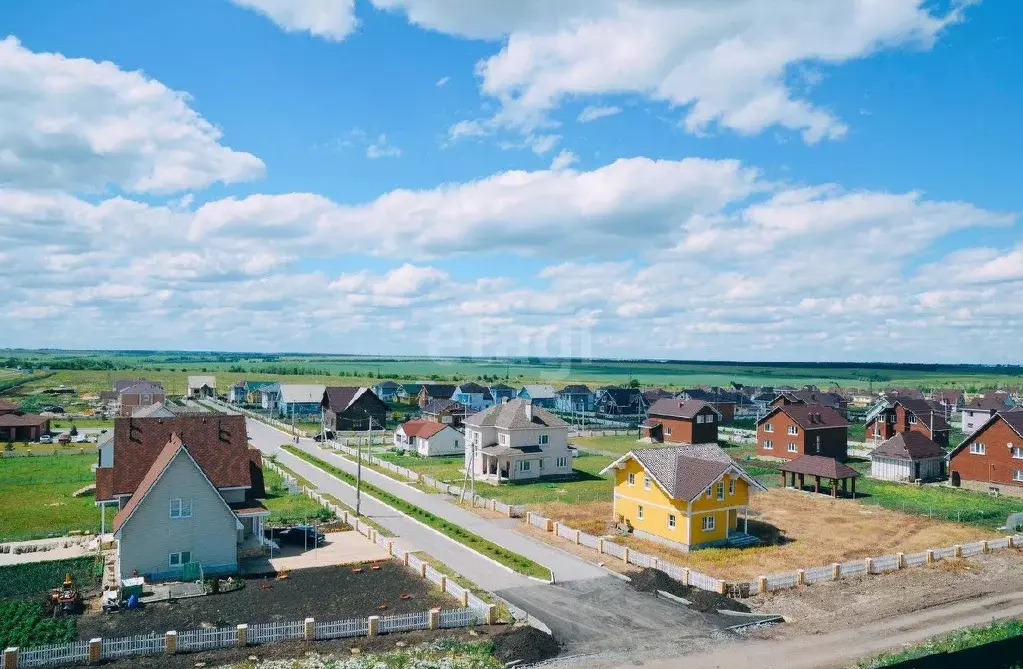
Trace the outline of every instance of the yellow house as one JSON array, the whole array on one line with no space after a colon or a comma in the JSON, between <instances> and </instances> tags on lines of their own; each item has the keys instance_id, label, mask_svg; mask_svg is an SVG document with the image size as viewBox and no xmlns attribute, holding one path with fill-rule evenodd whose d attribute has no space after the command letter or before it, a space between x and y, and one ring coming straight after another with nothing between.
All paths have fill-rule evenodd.
<instances>
[{"instance_id":1,"label":"yellow house","mask_svg":"<svg viewBox=\"0 0 1023 669\"><path fill-rule=\"evenodd\" d=\"M723 545L751 545L758 541L746 533L746 519L751 492L767 490L739 466L717 444L697 444L632 450L604 469L601 473L614 472L615 481L613 506L616 520L630 524L636 536L660 542L682 550ZM741 531L739 527L740 514L743 520Z\"/></svg>"}]
</instances>

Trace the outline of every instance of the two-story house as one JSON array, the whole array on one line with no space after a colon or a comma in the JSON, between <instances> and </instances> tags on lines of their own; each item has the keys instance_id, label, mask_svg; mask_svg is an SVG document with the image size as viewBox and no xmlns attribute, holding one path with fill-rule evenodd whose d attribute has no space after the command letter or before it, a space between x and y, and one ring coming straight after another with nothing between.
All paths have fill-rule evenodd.
<instances>
[{"instance_id":1,"label":"two-story house","mask_svg":"<svg viewBox=\"0 0 1023 669\"><path fill-rule=\"evenodd\" d=\"M807 404L827 406L843 414L847 408L848 402L842 395L836 392L829 392L810 389L802 389L804 390L787 391L779 393L770 404L772 408L780 405L801 404Z\"/></svg>"},{"instance_id":2,"label":"two-story house","mask_svg":"<svg viewBox=\"0 0 1023 669\"><path fill-rule=\"evenodd\" d=\"M636 536L655 541L683 550L726 545L749 546L759 541L747 533L746 521L751 492L766 490L715 444L698 444L632 450L604 469L601 474L612 472L614 477L613 513L617 522L627 524Z\"/></svg>"},{"instance_id":3,"label":"two-story house","mask_svg":"<svg viewBox=\"0 0 1023 669\"><path fill-rule=\"evenodd\" d=\"M1023 410L1007 410L995 414L985 423L979 426L947 455L950 483L955 487L961 486L992 493L1005 493L1023 497Z\"/></svg>"},{"instance_id":4,"label":"two-story house","mask_svg":"<svg viewBox=\"0 0 1023 669\"><path fill-rule=\"evenodd\" d=\"M569 423L524 399L513 399L470 416L465 419L465 439L466 443L465 466L479 480L496 483L568 476L572 474L572 451L567 442Z\"/></svg>"},{"instance_id":5,"label":"two-story house","mask_svg":"<svg viewBox=\"0 0 1023 669\"><path fill-rule=\"evenodd\" d=\"M139 409L156 404L163 403L166 399L164 390L159 384L148 381L140 381L124 387L118 392L118 416L131 416Z\"/></svg>"},{"instance_id":6,"label":"two-story house","mask_svg":"<svg viewBox=\"0 0 1023 669\"><path fill-rule=\"evenodd\" d=\"M439 399L451 399L456 387L450 384L421 384L418 396L418 404L421 409L426 407L432 400Z\"/></svg>"},{"instance_id":7,"label":"two-story house","mask_svg":"<svg viewBox=\"0 0 1023 669\"><path fill-rule=\"evenodd\" d=\"M207 375L200 375L196 376L187 376L187 397L193 399L214 399L217 397L215 376Z\"/></svg>"},{"instance_id":8,"label":"two-story house","mask_svg":"<svg viewBox=\"0 0 1023 669\"><path fill-rule=\"evenodd\" d=\"M326 387L321 397L320 407L322 412L322 422L327 430L344 431L375 429L385 429L389 406L378 397L373 390L367 387Z\"/></svg>"},{"instance_id":9,"label":"two-story house","mask_svg":"<svg viewBox=\"0 0 1023 669\"><path fill-rule=\"evenodd\" d=\"M1007 396L992 393L979 396L963 407L961 412L962 430L965 434L971 434L981 426L986 424L995 413L1008 409Z\"/></svg>"},{"instance_id":10,"label":"two-story house","mask_svg":"<svg viewBox=\"0 0 1023 669\"><path fill-rule=\"evenodd\" d=\"M102 531L106 532L106 509L111 506L117 510L112 528L118 542L117 573L125 579L135 572L151 580L183 578L189 568L200 564L204 574L236 573L239 559L248 553L261 554L263 545L262 524L269 513L259 501L264 495L260 451L249 449L244 415L197 414L170 418L116 418L112 438L100 444L96 480L95 503L101 507Z\"/></svg>"},{"instance_id":11,"label":"two-story house","mask_svg":"<svg viewBox=\"0 0 1023 669\"><path fill-rule=\"evenodd\" d=\"M556 393L552 385L546 384L532 384L525 385L517 392L516 398L531 402L535 406L551 409L555 408L556 404Z\"/></svg>"},{"instance_id":12,"label":"two-story house","mask_svg":"<svg viewBox=\"0 0 1023 669\"><path fill-rule=\"evenodd\" d=\"M637 388L604 387L597 390L594 399L594 410L599 414L610 416L641 416L645 414L648 407L641 390Z\"/></svg>"},{"instance_id":13,"label":"two-story house","mask_svg":"<svg viewBox=\"0 0 1023 669\"><path fill-rule=\"evenodd\" d=\"M894 399L890 397L881 401L865 415L865 439L877 443L890 439L898 433L908 431L917 431L944 448L948 448L949 442L950 427L944 416L944 409L925 400L900 398Z\"/></svg>"},{"instance_id":14,"label":"two-story house","mask_svg":"<svg viewBox=\"0 0 1023 669\"><path fill-rule=\"evenodd\" d=\"M493 405L494 401L492 394L488 388L474 382L467 382L461 384L454 389L451 399L462 404L469 412L476 412L481 411Z\"/></svg>"},{"instance_id":15,"label":"two-story house","mask_svg":"<svg viewBox=\"0 0 1023 669\"><path fill-rule=\"evenodd\" d=\"M380 399L385 402L392 402L396 400L398 392L401 387L398 383L388 380L377 383L373 388L373 390Z\"/></svg>"},{"instance_id":16,"label":"two-story house","mask_svg":"<svg viewBox=\"0 0 1023 669\"><path fill-rule=\"evenodd\" d=\"M279 417L286 419L319 419L321 414L321 405L326 386L315 384L278 384L278 396L275 409Z\"/></svg>"},{"instance_id":17,"label":"two-story house","mask_svg":"<svg viewBox=\"0 0 1023 669\"><path fill-rule=\"evenodd\" d=\"M721 422L726 425L733 422L737 407L742 402L747 402L751 408L755 405L750 400L740 393L729 392L717 387L713 387L709 389L699 388L685 389L676 395L677 399L690 400L699 400L709 403L721 416Z\"/></svg>"},{"instance_id":18,"label":"two-story house","mask_svg":"<svg viewBox=\"0 0 1023 669\"><path fill-rule=\"evenodd\" d=\"M494 404L500 404L507 400L514 399L516 395L516 390L508 385L501 383L496 383L488 387L494 402Z\"/></svg>"},{"instance_id":19,"label":"two-story house","mask_svg":"<svg viewBox=\"0 0 1023 669\"><path fill-rule=\"evenodd\" d=\"M722 415L709 404L699 400L680 400L672 398L663 398L658 400L650 407L648 418L641 426L641 438L650 442L658 442L692 444L717 443L718 427Z\"/></svg>"},{"instance_id":20,"label":"two-story house","mask_svg":"<svg viewBox=\"0 0 1023 669\"><path fill-rule=\"evenodd\" d=\"M591 412L594 408L595 398L593 393L586 385L578 384L570 384L561 389L556 392L555 407L557 411L568 413L574 413Z\"/></svg>"},{"instance_id":21,"label":"two-story house","mask_svg":"<svg viewBox=\"0 0 1023 669\"><path fill-rule=\"evenodd\" d=\"M459 402L452 399L436 399L430 401L421 411L421 418L426 421L451 425L454 427L458 427L462 425L465 418L468 414L466 407Z\"/></svg>"},{"instance_id":22,"label":"two-story house","mask_svg":"<svg viewBox=\"0 0 1023 669\"><path fill-rule=\"evenodd\" d=\"M773 457L792 460L804 455L821 455L843 461L847 458L848 438L848 422L845 417L830 407L820 405L790 404L777 406L757 422L757 454L761 457Z\"/></svg>"}]
</instances>

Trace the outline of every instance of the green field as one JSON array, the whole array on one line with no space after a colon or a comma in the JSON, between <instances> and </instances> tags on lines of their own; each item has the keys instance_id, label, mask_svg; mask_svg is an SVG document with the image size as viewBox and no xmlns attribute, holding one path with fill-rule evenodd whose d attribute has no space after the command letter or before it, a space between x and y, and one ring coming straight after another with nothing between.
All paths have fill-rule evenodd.
<instances>
[{"instance_id":1,"label":"green field","mask_svg":"<svg viewBox=\"0 0 1023 669\"><path fill-rule=\"evenodd\" d=\"M594 453L619 457L632 450L651 447L655 445L640 442L636 433L631 435L590 437L571 437L570 444L582 450Z\"/></svg>"},{"instance_id":2,"label":"green field","mask_svg":"<svg viewBox=\"0 0 1023 669\"><path fill-rule=\"evenodd\" d=\"M13 565L0 566L0 600L35 599L51 589L61 585L67 573L71 573L80 588L87 589L97 581L96 560L91 556L72 559L40 562L35 562Z\"/></svg>"},{"instance_id":3,"label":"green field","mask_svg":"<svg viewBox=\"0 0 1023 669\"><path fill-rule=\"evenodd\" d=\"M71 617L59 618L44 618L43 602L39 601L29 601L21 602L0 600L0 648L17 647L24 649L42 645L65 643L76 640L76 626L75 619Z\"/></svg>"},{"instance_id":4,"label":"green field","mask_svg":"<svg viewBox=\"0 0 1023 669\"><path fill-rule=\"evenodd\" d=\"M310 520L326 521L332 518L333 514L327 509L306 495L290 493L285 486L284 478L276 472L268 468L263 468L264 482L267 495L263 503L271 513L267 520L268 525L291 525Z\"/></svg>"},{"instance_id":5,"label":"green field","mask_svg":"<svg viewBox=\"0 0 1023 669\"><path fill-rule=\"evenodd\" d=\"M71 496L73 492L95 481L90 467L96 462L96 455L58 455L39 457L7 457L0 460L0 541L25 540L66 534L71 530L90 530L98 533L100 527L100 516L91 493L77 498Z\"/></svg>"},{"instance_id":6,"label":"green field","mask_svg":"<svg viewBox=\"0 0 1023 669\"><path fill-rule=\"evenodd\" d=\"M961 630L943 636L932 638L923 644L893 653L887 653L856 665L858 669L878 669L892 666L933 655L951 653L1007 639L1023 636L1023 620L1011 620L992 624L985 627ZM946 660L948 666L963 666L963 662L952 656Z\"/></svg>"}]
</instances>

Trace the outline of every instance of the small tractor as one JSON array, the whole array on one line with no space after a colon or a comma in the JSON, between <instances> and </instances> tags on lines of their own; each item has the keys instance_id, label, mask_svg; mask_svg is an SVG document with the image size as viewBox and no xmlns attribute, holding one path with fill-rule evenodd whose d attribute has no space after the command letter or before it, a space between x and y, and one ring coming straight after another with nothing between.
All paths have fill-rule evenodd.
<instances>
[{"instance_id":1,"label":"small tractor","mask_svg":"<svg viewBox=\"0 0 1023 669\"><path fill-rule=\"evenodd\" d=\"M67 572L63 585L50 591L45 597L44 606L45 613L54 617L81 613L83 609L81 594L75 584L73 574Z\"/></svg>"}]
</instances>

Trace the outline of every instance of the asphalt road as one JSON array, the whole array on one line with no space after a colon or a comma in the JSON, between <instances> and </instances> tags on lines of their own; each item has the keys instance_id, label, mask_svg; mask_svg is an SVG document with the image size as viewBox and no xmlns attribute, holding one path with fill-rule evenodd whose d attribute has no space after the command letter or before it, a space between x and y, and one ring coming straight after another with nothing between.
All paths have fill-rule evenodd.
<instances>
[{"instance_id":1,"label":"asphalt road","mask_svg":"<svg viewBox=\"0 0 1023 669\"><path fill-rule=\"evenodd\" d=\"M551 568L559 582L555 585L544 584L511 571L364 494L362 498L362 513L397 535L395 545L406 550L422 550L521 609L548 627L569 655L588 655L610 652L648 652L655 650L695 652L733 636L720 630L736 621L722 616L702 614L634 590L595 565L516 532L506 523L484 519L447 501L446 496L427 494L363 467L363 479ZM355 506L355 489L279 447L292 437L250 418L248 425L250 442L265 453L277 455L279 462L312 482L321 492L333 495L351 507ZM300 440L299 448L354 473L355 464L321 448L311 440Z\"/></svg>"}]
</instances>

